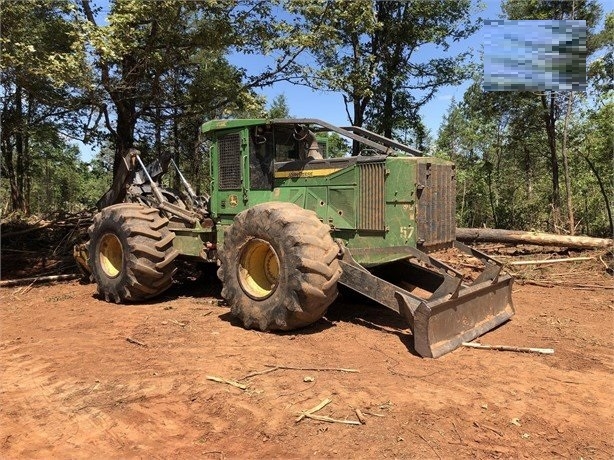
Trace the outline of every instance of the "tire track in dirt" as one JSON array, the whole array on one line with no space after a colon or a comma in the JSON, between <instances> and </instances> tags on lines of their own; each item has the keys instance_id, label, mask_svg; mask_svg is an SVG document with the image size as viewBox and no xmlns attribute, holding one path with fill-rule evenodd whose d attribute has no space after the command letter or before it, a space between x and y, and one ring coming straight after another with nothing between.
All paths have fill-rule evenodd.
<instances>
[{"instance_id":1,"label":"tire track in dirt","mask_svg":"<svg viewBox=\"0 0 614 460\"><path fill-rule=\"evenodd\" d=\"M325 319L303 330L285 334L270 334L244 330L231 321L226 310L205 299L171 295L143 306L114 306L92 297L92 287L70 283L34 288L25 295L0 305L2 383L0 397L0 456L8 458L39 457L153 457L331 457L354 458L413 457L474 458L570 456L588 458L610 458L614 452L610 429L614 424L614 409L611 397L613 312L606 292L594 292L580 303L566 290L521 286L515 295L517 314L510 322L481 338L484 343L526 346L553 346L556 354L548 356L462 349L436 360L423 360L411 354L411 337L403 323L384 310L358 305L334 306ZM272 364L324 367L349 367L361 370L358 374L281 370L245 379L246 391L206 380L206 375L237 379ZM326 398L333 401L319 413L333 417L355 419L354 408L384 416L368 416L365 426L348 426L305 420L295 424L295 415ZM143 342L144 347L125 341L128 336ZM3 289L0 296L11 298L11 291Z\"/></svg>"}]
</instances>

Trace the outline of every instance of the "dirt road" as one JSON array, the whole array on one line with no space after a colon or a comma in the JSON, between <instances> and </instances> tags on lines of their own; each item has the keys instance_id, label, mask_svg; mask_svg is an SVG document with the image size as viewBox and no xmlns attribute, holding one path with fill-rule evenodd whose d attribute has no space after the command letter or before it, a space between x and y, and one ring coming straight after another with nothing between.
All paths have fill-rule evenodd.
<instances>
[{"instance_id":1,"label":"dirt road","mask_svg":"<svg viewBox=\"0 0 614 460\"><path fill-rule=\"evenodd\" d=\"M93 297L94 287L73 282L41 287L0 289L1 337L0 457L7 458L253 458L258 457L419 458L614 458L613 344L614 307L613 290L514 285L514 297L517 313L511 321L481 338L482 343L555 348L554 356L490 351L463 348L434 361L412 355L412 337L401 320L377 307L336 302L325 318L310 328L291 334L270 334L244 330L232 320L226 307L218 306L219 288L205 279L173 289L158 301L136 306L111 305ZM295 423L296 414L314 406L327 397L333 401L317 414L356 421L355 407L365 413L366 425L354 426L306 419ZM281 369L242 379L248 374L269 369L269 365L354 368L359 373ZM205 379L209 375L240 381L248 387L244 390ZM600 282L613 284L604 277Z\"/></svg>"}]
</instances>

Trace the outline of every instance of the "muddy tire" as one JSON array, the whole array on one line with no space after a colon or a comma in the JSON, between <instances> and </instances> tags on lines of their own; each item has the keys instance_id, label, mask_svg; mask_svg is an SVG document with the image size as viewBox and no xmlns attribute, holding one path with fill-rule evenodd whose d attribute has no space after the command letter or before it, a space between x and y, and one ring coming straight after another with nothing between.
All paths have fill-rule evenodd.
<instances>
[{"instance_id":1,"label":"muddy tire","mask_svg":"<svg viewBox=\"0 0 614 460\"><path fill-rule=\"evenodd\" d=\"M168 220L160 215L158 210L137 204L123 203L105 208L95 216L93 224L89 229L89 265L93 280L97 283L98 294L107 301L116 303L141 301L158 295L170 287L175 269L174 259L179 255L173 247L174 234L167 229Z\"/></svg>"},{"instance_id":2,"label":"muddy tire","mask_svg":"<svg viewBox=\"0 0 614 460\"><path fill-rule=\"evenodd\" d=\"M223 284L222 295L231 307L232 314L241 320L245 327L263 330L290 330L306 326L320 319L337 296L337 284L341 271L337 257L340 247L332 240L329 227L320 222L314 212L305 210L291 203L264 203L242 212L235 217L234 222L225 233L223 246L219 254L221 265L217 274Z\"/></svg>"}]
</instances>

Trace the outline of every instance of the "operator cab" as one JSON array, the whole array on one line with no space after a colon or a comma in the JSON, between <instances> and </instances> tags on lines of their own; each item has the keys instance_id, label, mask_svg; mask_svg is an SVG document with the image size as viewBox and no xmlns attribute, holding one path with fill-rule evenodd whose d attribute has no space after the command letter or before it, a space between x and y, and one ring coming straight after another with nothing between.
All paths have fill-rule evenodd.
<instances>
[{"instance_id":1,"label":"operator cab","mask_svg":"<svg viewBox=\"0 0 614 460\"><path fill-rule=\"evenodd\" d=\"M308 129L299 125L284 124L286 125L259 125L251 127L249 131L249 163L251 188L257 190L271 190L274 185L274 175L275 169L288 162L305 163L315 160L323 160L326 154L326 143L325 139L319 139Z\"/></svg>"}]
</instances>

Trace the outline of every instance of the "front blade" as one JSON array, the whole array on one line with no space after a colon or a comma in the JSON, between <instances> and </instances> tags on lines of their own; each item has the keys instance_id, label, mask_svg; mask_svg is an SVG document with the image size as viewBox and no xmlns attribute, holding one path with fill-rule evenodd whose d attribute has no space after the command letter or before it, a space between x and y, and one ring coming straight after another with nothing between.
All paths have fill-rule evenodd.
<instances>
[{"instance_id":1,"label":"front blade","mask_svg":"<svg viewBox=\"0 0 614 460\"><path fill-rule=\"evenodd\" d=\"M414 347L417 353L424 357L437 358L459 347L463 342L470 341L503 323L514 315L514 310L511 296L513 279L510 275L503 275L495 282L484 282L466 287L461 290L456 298L451 298L447 296L431 300L425 300L416 308L411 306L413 302L406 295L399 293L405 302L407 308L402 308L402 313L413 326Z\"/></svg>"}]
</instances>

